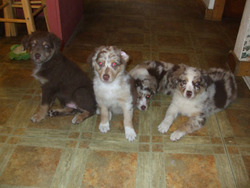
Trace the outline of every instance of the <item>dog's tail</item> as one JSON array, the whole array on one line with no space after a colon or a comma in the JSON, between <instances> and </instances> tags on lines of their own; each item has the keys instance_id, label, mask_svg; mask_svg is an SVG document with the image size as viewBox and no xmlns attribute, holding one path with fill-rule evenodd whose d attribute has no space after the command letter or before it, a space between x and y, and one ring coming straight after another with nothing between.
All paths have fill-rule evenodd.
<instances>
[{"instance_id":1,"label":"dog's tail","mask_svg":"<svg viewBox=\"0 0 250 188\"><path fill-rule=\"evenodd\" d=\"M230 71L228 71L218 68L211 68L208 70L208 74L210 78L211 78L213 82L220 82L224 83L224 86L227 94L227 98L228 98L226 106L228 106L231 102L237 98L237 86L234 74Z\"/></svg>"}]
</instances>

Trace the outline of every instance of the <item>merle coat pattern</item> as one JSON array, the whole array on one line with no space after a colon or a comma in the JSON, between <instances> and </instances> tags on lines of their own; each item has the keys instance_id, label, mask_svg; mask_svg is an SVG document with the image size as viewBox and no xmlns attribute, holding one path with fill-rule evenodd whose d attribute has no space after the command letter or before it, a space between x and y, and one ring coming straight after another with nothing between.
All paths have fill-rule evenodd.
<instances>
[{"instance_id":1,"label":"merle coat pattern","mask_svg":"<svg viewBox=\"0 0 250 188\"><path fill-rule=\"evenodd\" d=\"M183 65L182 64L178 65L161 61L147 61L137 65L132 69L129 71L130 75L134 78L136 85L137 92L138 96L137 101L137 108L140 110L147 110L148 108L149 102L151 97L157 93L160 92L164 94L170 95L174 92L173 91L176 86L176 80L174 75L177 74Z\"/></svg>"},{"instance_id":2,"label":"merle coat pattern","mask_svg":"<svg viewBox=\"0 0 250 188\"><path fill-rule=\"evenodd\" d=\"M126 65L129 59L129 57L125 52L114 46L102 46L97 48L94 53L91 57L91 63L94 70L95 75L93 80L94 86L94 90L97 102L101 117L101 120L99 126L99 130L104 133L110 130L110 126L109 122L111 119L111 113L119 114L123 114L124 118L123 123L125 131L125 136L129 141L133 141L136 137L136 133L133 126L133 111L137 93L136 92L134 82L130 75L125 71Z\"/></svg>"},{"instance_id":3,"label":"merle coat pattern","mask_svg":"<svg viewBox=\"0 0 250 188\"><path fill-rule=\"evenodd\" d=\"M164 119L157 128L162 133L167 132L178 114L190 117L189 118L188 122L184 124L178 129L171 134L170 139L173 141L177 141L187 133L191 133L199 129L205 125L206 119L208 116L221 110L226 108L237 96L237 88L234 76L231 72L224 70L216 68L212 68L207 71L205 71L192 67L187 66L182 68L182 73L178 74L177 79L178 84L174 92L172 101L167 111Z\"/></svg>"}]
</instances>

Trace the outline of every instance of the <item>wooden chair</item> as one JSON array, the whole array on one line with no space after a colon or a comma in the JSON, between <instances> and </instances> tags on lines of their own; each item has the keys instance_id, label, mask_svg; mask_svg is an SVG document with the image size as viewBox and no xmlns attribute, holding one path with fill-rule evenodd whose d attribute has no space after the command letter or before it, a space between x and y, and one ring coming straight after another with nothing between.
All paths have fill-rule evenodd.
<instances>
[{"instance_id":1,"label":"wooden chair","mask_svg":"<svg viewBox=\"0 0 250 188\"><path fill-rule=\"evenodd\" d=\"M47 17L46 0L31 0L33 1L27 0L22 0L18 1L10 0L3 0L2 6L1 4L0 6L0 10L3 9L4 14L4 18L0 18L0 22L5 22L5 35L8 37L13 36L17 36L16 22L17 23L25 23L27 27L28 35L37 30L36 29L34 19L35 16L42 11L44 12L44 15L46 22L48 30L49 30ZM15 8L22 8L23 10L24 15L24 19L17 19L16 16Z\"/></svg>"}]
</instances>

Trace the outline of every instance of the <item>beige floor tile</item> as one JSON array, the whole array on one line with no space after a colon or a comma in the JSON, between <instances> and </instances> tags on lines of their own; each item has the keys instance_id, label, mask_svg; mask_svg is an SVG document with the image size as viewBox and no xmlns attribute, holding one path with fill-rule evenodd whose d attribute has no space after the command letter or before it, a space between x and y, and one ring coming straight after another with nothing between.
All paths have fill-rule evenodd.
<instances>
[{"instance_id":1,"label":"beige floor tile","mask_svg":"<svg viewBox=\"0 0 250 188\"><path fill-rule=\"evenodd\" d=\"M88 156L87 162L84 175L82 180L85 187L114 187L118 185L121 187L135 187L136 179L137 157L136 153L115 152L105 151L91 151Z\"/></svg>"},{"instance_id":2,"label":"beige floor tile","mask_svg":"<svg viewBox=\"0 0 250 188\"><path fill-rule=\"evenodd\" d=\"M166 180L167 186L172 187L212 187L219 187L220 185L218 174L214 157L213 155L205 155L183 154L167 154L165 159L166 161Z\"/></svg>"},{"instance_id":3,"label":"beige floor tile","mask_svg":"<svg viewBox=\"0 0 250 188\"><path fill-rule=\"evenodd\" d=\"M239 155L230 155L231 164L232 164L233 171L236 181L237 186L240 187L248 187L250 184L250 182L248 174L245 166L241 156Z\"/></svg>"},{"instance_id":4,"label":"beige floor tile","mask_svg":"<svg viewBox=\"0 0 250 188\"><path fill-rule=\"evenodd\" d=\"M0 184L7 184L17 186L17 185L22 186L29 186L48 187L50 184L55 173L58 164L60 159L61 151L60 149L44 148L39 147L23 146L18 146L13 153L0 179Z\"/></svg>"}]
</instances>

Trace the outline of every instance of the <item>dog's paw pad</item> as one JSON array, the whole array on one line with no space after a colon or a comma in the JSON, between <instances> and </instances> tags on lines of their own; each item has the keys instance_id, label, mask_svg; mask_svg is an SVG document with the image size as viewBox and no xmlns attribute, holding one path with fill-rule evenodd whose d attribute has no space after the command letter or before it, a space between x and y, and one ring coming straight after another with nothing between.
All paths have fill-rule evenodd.
<instances>
[{"instance_id":1,"label":"dog's paw pad","mask_svg":"<svg viewBox=\"0 0 250 188\"><path fill-rule=\"evenodd\" d=\"M178 131L175 131L171 134L170 139L172 141L177 141L178 140L185 135L185 132Z\"/></svg>"},{"instance_id":2,"label":"dog's paw pad","mask_svg":"<svg viewBox=\"0 0 250 188\"><path fill-rule=\"evenodd\" d=\"M136 138L136 134L134 129L129 127L125 127L125 135L127 140L130 141L130 142L135 140Z\"/></svg>"},{"instance_id":3,"label":"dog's paw pad","mask_svg":"<svg viewBox=\"0 0 250 188\"><path fill-rule=\"evenodd\" d=\"M165 125L167 124L161 123L158 127L158 131L162 133L166 133L169 129L169 126Z\"/></svg>"},{"instance_id":4,"label":"dog's paw pad","mask_svg":"<svg viewBox=\"0 0 250 188\"><path fill-rule=\"evenodd\" d=\"M108 122L104 124L100 123L99 128L99 130L103 133L107 133L110 129L110 127L109 122Z\"/></svg>"},{"instance_id":5,"label":"dog's paw pad","mask_svg":"<svg viewBox=\"0 0 250 188\"><path fill-rule=\"evenodd\" d=\"M55 110L50 110L49 112L48 110L48 115L49 117L58 116L59 114L59 112Z\"/></svg>"}]
</instances>

